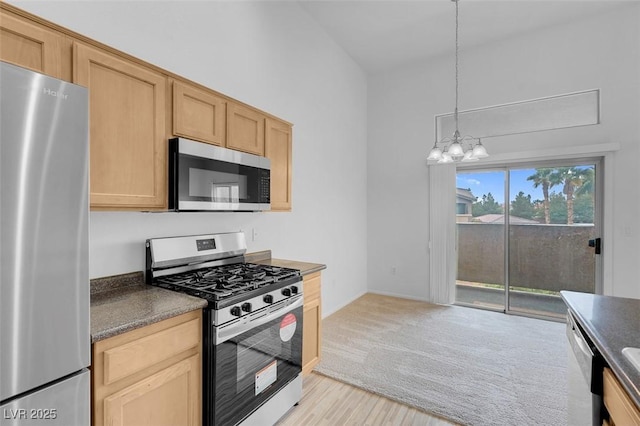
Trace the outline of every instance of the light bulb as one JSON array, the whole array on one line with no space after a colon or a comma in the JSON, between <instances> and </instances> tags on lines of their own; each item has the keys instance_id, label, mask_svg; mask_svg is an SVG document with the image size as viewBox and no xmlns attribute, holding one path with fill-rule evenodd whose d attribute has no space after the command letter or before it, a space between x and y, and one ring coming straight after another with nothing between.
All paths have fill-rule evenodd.
<instances>
[{"instance_id":1,"label":"light bulb","mask_svg":"<svg viewBox=\"0 0 640 426\"><path fill-rule=\"evenodd\" d=\"M431 150L427 158L429 160L439 160L441 159L443 154L441 149L436 146L434 146Z\"/></svg>"},{"instance_id":2,"label":"light bulb","mask_svg":"<svg viewBox=\"0 0 640 426\"><path fill-rule=\"evenodd\" d=\"M442 155L442 157L439 161L438 159L438 163L442 164L447 163L451 163L454 161L451 155L447 152L443 152Z\"/></svg>"},{"instance_id":3,"label":"light bulb","mask_svg":"<svg viewBox=\"0 0 640 426\"><path fill-rule=\"evenodd\" d=\"M478 161L478 157L477 159L473 154L473 150L469 149L470 150L466 151L461 161L463 162L467 162Z\"/></svg>"},{"instance_id":4,"label":"light bulb","mask_svg":"<svg viewBox=\"0 0 640 426\"><path fill-rule=\"evenodd\" d=\"M488 157L489 155L486 150L486 149L482 144L480 140L481 139L478 139L478 143L473 149L473 156L478 159Z\"/></svg>"},{"instance_id":5,"label":"light bulb","mask_svg":"<svg viewBox=\"0 0 640 426\"><path fill-rule=\"evenodd\" d=\"M455 142L450 145L448 149L448 153L453 157L462 156L464 155L464 151L462 147L459 142Z\"/></svg>"}]
</instances>

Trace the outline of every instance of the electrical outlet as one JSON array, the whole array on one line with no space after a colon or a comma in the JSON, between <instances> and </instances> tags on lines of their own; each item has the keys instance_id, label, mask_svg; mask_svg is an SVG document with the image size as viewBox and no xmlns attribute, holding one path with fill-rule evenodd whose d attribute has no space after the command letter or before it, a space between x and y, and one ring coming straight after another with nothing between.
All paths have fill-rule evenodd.
<instances>
[{"instance_id":1,"label":"electrical outlet","mask_svg":"<svg viewBox=\"0 0 640 426\"><path fill-rule=\"evenodd\" d=\"M395 266L392 266L391 269L391 273L392 275L396 275L397 269Z\"/></svg>"},{"instance_id":2,"label":"electrical outlet","mask_svg":"<svg viewBox=\"0 0 640 426\"><path fill-rule=\"evenodd\" d=\"M252 241L255 242L258 236L258 233L256 229L254 228L252 228Z\"/></svg>"}]
</instances>

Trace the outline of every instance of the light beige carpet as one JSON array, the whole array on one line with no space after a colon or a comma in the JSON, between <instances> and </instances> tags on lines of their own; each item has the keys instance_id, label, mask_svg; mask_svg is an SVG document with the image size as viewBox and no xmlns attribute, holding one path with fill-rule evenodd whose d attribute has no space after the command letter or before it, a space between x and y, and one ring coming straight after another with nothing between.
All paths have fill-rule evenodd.
<instances>
[{"instance_id":1,"label":"light beige carpet","mask_svg":"<svg viewBox=\"0 0 640 426\"><path fill-rule=\"evenodd\" d=\"M567 346L564 333L564 324L462 307L433 305L423 302L370 294L366 294L354 302L323 320L323 345L321 362L316 368L317 372L465 425L567 425Z\"/></svg>"}]
</instances>

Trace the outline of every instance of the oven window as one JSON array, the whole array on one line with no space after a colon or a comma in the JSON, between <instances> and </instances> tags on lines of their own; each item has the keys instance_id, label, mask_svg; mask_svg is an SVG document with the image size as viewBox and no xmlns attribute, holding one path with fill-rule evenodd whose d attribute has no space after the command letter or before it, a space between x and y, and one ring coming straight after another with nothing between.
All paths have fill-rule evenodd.
<instances>
[{"instance_id":1,"label":"oven window","mask_svg":"<svg viewBox=\"0 0 640 426\"><path fill-rule=\"evenodd\" d=\"M251 387L255 388L256 395L266 388L277 379L277 358L291 359L291 350L290 345L284 345L274 326L253 335L237 343L237 392L239 393L244 391Z\"/></svg>"}]
</instances>

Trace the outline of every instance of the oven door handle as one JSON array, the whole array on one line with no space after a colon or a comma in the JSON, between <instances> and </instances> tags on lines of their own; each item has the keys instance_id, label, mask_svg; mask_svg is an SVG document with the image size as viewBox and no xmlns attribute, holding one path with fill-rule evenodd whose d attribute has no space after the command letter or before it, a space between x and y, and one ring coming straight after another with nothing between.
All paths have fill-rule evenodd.
<instances>
[{"instance_id":1,"label":"oven door handle","mask_svg":"<svg viewBox=\"0 0 640 426\"><path fill-rule=\"evenodd\" d=\"M301 294L297 299L277 310L266 314L263 316L254 320L244 323L229 325L231 326L216 329L214 345L218 345L251 329L267 323L277 318L302 306L303 306L303 297Z\"/></svg>"}]
</instances>

